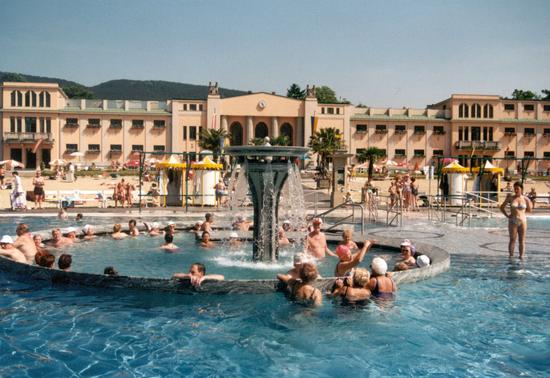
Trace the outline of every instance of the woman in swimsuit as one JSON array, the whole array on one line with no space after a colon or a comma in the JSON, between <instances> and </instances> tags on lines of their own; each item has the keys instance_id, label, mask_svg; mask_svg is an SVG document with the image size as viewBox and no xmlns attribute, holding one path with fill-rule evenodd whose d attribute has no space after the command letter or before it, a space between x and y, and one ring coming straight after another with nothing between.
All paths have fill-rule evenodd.
<instances>
[{"instance_id":1,"label":"woman in swimsuit","mask_svg":"<svg viewBox=\"0 0 550 378\"><path fill-rule=\"evenodd\" d=\"M291 295L291 299L301 304L309 306L320 306L322 303L322 295L319 289L315 288L312 284L317 279L318 275L317 269L315 265L310 263L304 263L300 272L300 280L297 280L292 283Z\"/></svg>"},{"instance_id":2,"label":"woman in swimsuit","mask_svg":"<svg viewBox=\"0 0 550 378\"><path fill-rule=\"evenodd\" d=\"M508 218L509 242L509 258L513 257L516 241L519 236L519 258L523 259L525 251L525 239L527 227L526 212L531 212L532 208L531 201L523 195L523 185L518 181L513 184L514 194L508 194L505 200L500 207L501 212ZM506 206L510 204L510 215L506 211Z\"/></svg>"},{"instance_id":3,"label":"woman in swimsuit","mask_svg":"<svg viewBox=\"0 0 550 378\"><path fill-rule=\"evenodd\" d=\"M361 268L356 268L351 275L342 279L337 279L335 283L335 288L333 292L327 294L328 296L341 297L345 303L360 303L366 301L371 295L371 291L367 288L370 278L370 274L367 269Z\"/></svg>"},{"instance_id":4,"label":"woman in swimsuit","mask_svg":"<svg viewBox=\"0 0 550 378\"><path fill-rule=\"evenodd\" d=\"M394 294L397 289L396 284L387 272L387 265L386 261L379 257L377 257L372 260L371 266L372 272L372 276L367 286L370 290L373 296L378 298L389 299L393 298Z\"/></svg>"}]
</instances>

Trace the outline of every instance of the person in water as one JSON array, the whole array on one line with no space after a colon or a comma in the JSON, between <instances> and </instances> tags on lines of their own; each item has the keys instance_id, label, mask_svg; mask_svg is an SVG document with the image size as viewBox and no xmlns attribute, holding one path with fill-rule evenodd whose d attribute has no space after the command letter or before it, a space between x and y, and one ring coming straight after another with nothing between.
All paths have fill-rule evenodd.
<instances>
[{"instance_id":1,"label":"person in water","mask_svg":"<svg viewBox=\"0 0 550 378\"><path fill-rule=\"evenodd\" d=\"M353 252L359 249L356 243L352 240L353 236L353 232L351 229L347 229L342 232L342 241L338 244L347 246L349 248L351 252Z\"/></svg>"},{"instance_id":2,"label":"person in water","mask_svg":"<svg viewBox=\"0 0 550 378\"><path fill-rule=\"evenodd\" d=\"M189 273L175 273L172 278L180 280L185 279L189 279L191 284L195 287L200 287L203 281L207 280L216 281L224 281L224 275L214 274L206 275L206 270L205 266L201 263L193 263L189 269Z\"/></svg>"},{"instance_id":3,"label":"person in water","mask_svg":"<svg viewBox=\"0 0 550 378\"><path fill-rule=\"evenodd\" d=\"M129 236L125 233L121 231L122 227L121 224L118 223L113 226L113 232L111 235L113 239L118 240L128 237Z\"/></svg>"},{"instance_id":4,"label":"person in water","mask_svg":"<svg viewBox=\"0 0 550 378\"><path fill-rule=\"evenodd\" d=\"M69 254L63 254L59 256L58 261L58 265L59 269L65 271L69 271L71 270L72 260L72 256Z\"/></svg>"},{"instance_id":5,"label":"person in water","mask_svg":"<svg viewBox=\"0 0 550 378\"><path fill-rule=\"evenodd\" d=\"M129 228L128 235L131 236L139 236L140 233L138 228L137 227L137 223L135 219L131 219L128 223Z\"/></svg>"},{"instance_id":6,"label":"person in water","mask_svg":"<svg viewBox=\"0 0 550 378\"><path fill-rule=\"evenodd\" d=\"M413 255L413 246L411 242L406 238L400 245L401 251L401 258L396 264L394 268L395 271L401 271L410 269L416 267L416 260Z\"/></svg>"},{"instance_id":7,"label":"person in water","mask_svg":"<svg viewBox=\"0 0 550 378\"><path fill-rule=\"evenodd\" d=\"M325 234L321 230L322 220L319 218L314 218L312 222L313 230L307 234L307 252L316 259L321 260L325 258L326 254L337 257L328 247Z\"/></svg>"},{"instance_id":8,"label":"person in water","mask_svg":"<svg viewBox=\"0 0 550 378\"><path fill-rule=\"evenodd\" d=\"M387 299L392 298L396 291L397 287L395 283L387 271L387 264L385 260L379 257L375 257L371 263L372 274L367 287L371 292L374 297Z\"/></svg>"},{"instance_id":9,"label":"person in water","mask_svg":"<svg viewBox=\"0 0 550 378\"><path fill-rule=\"evenodd\" d=\"M341 244L337 247L336 252L340 260L336 266L335 271L335 277L341 277L343 276L352 269L360 264L363 260L365 255L372 246L373 242L369 240L365 240L363 247L357 252L353 254L348 246L344 244ZM356 245L353 241L352 243Z\"/></svg>"},{"instance_id":10,"label":"person in water","mask_svg":"<svg viewBox=\"0 0 550 378\"><path fill-rule=\"evenodd\" d=\"M293 268L289 270L285 275L281 273L277 275L278 280L282 282L287 283L291 280L296 280L300 278L300 274L303 266L303 263L307 261L305 254L301 253L297 253L293 259Z\"/></svg>"},{"instance_id":11,"label":"person in water","mask_svg":"<svg viewBox=\"0 0 550 378\"><path fill-rule=\"evenodd\" d=\"M519 247L519 258L523 259L525 255L525 240L527 228L527 222L526 213L532 211L532 206L531 202L527 197L523 195L523 186L519 181L514 183L513 187L514 193L508 195L500 207L501 212L508 218L509 244L508 246L509 258L513 258L516 241L518 241ZM510 206L510 214L505 210L508 205Z\"/></svg>"},{"instance_id":12,"label":"person in water","mask_svg":"<svg viewBox=\"0 0 550 378\"><path fill-rule=\"evenodd\" d=\"M200 246L206 248L210 248L214 246L214 244L210 239L210 233L206 231L205 230L202 234L201 239Z\"/></svg>"},{"instance_id":13,"label":"person in water","mask_svg":"<svg viewBox=\"0 0 550 378\"><path fill-rule=\"evenodd\" d=\"M10 235L4 235L0 240L0 256L4 257L23 264L28 264L26 256L18 249L14 247L14 242Z\"/></svg>"},{"instance_id":14,"label":"person in water","mask_svg":"<svg viewBox=\"0 0 550 378\"><path fill-rule=\"evenodd\" d=\"M52 235L52 239L46 242L51 246L57 248L63 247L67 245L72 244L72 242L70 239L63 236L61 231L59 228L55 228L57 229L52 230L51 235Z\"/></svg>"},{"instance_id":15,"label":"person in water","mask_svg":"<svg viewBox=\"0 0 550 378\"><path fill-rule=\"evenodd\" d=\"M371 292L368 286L370 279L370 274L368 270L363 268L356 268L346 277L343 279L340 278L336 280L334 291L327 295L335 297L339 297L349 303L355 303L365 301L371 296Z\"/></svg>"},{"instance_id":16,"label":"person in water","mask_svg":"<svg viewBox=\"0 0 550 378\"><path fill-rule=\"evenodd\" d=\"M37 253L37 249L35 244L29 231L28 225L24 223L19 223L16 228L16 232L17 238L13 244L13 246L22 252L26 256L28 264L33 262L35 254Z\"/></svg>"},{"instance_id":17,"label":"person in water","mask_svg":"<svg viewBox=\"0 0 550 378\"><path fill-rule=\"evenodd\" d=\"M173 237L170 233L166 233L164 237L165 242L159 247L167 251L173 251L178 249L178 246L173 243Z\"/></svg>"},{"instance_id":18,"label":"person in water","mask_svg":"<svg viewBox=\"0 0 550 378\"><path fill-rule=\"evenodd\" d=\"M313 286L314 281L318 278L318 272L316 266L313 264L308 262L303 264L298 280L292 280L288 283L290 287L290 299L300 304L311 306L320 306L322 303L322 295L321 291Z\"/></svg>"},{"instance_id":19,"label":"person in water","mask_svg":"<svg viewBox=\"0 0 550 378\"><path fill-rule=\"evenodd\" d=\"M95 234L94 227L91 225L86 224L82 229L83 239L86 240L90 240L96 237Z\"/></svg>"},{"instance_id":20,"label":"person in water","mask_svg":"<svg viewBox=\"0 0 550 378\"><path fill-rule=\"evenodd\" d=\"M231 249L239 249L241 246L241 241L239 237L238 233L233 231L233 232L230 233L229 238L229 245Z\"/></svg>"}]
</instances>

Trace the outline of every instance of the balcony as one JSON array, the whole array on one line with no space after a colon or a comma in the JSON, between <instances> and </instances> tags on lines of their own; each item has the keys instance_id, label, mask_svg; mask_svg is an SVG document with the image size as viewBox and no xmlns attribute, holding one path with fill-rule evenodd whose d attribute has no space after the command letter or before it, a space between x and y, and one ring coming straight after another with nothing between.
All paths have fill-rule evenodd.
<instances>
[{"instance_id":1,"label":"balcony","mask_svg":"<svg viewBox=\"0 0 550 378\"><path fill-rule=\"evenodd\" d=\"M394 133L396 135L404 135L406 134L406 130L400 130L396 129Z\"/></svg>"},{"instance_id":2,"label":"balcony","mask_svg":"<svg viewBox=\"0 0 550 378\"><path fill-rule=\"evenodd\" d=\"M86 154L99 154L101 152L100 149L96 149L92 148L93 149L88 149L86 152Z\"/></svg>"},{"instance_id":3,"label":"balcony","mask_svg":"<svg viewBox=\"0 0 550 378\"><path fill-rule=\"evenodd\" d=\"M376 129L375 132L375 134L387 134L387 129Z\"/></svg>"},{"instance_id":4,"label":"balcony","mask_svg":"<svg viewBox=\"0 0 550 378\"><path fill-rule=\"evenodd\" d=\"M426 131L424 130L414 130L413 134L416 135L422 135L426 134Z\"/></svg>"},{"instance_id":5,"label":"balcony","mask_svg":"<svg viewBox=\"0 0 550 378\"><path fill-rule=\"evenodd\" d=\"M485 142L483 141L456 141L455 144L455 148L459 150L474 150L497 151L502 150L499 142L489 141Z\"/></svg>"},{"instance_id":6,"label":"balcony","mask_svg":"<svg viewBox=\"0 0 550 378\"><path fill-rule=\"evenodd\" d=\"M74 123L70 122L72 123L65 123L64 127L69 128L78 128L79 126L79 124L78 123Z\"/></svg>"},{"instance_id":7,"label":"balcony","mask_svg":"<svg viewBox=\"0 0 550 378\"><path fill-rule=\"evenodd\" d=\"M8 132L4 134L4 141L7 143L13 142L20 143L32 143L42 139L46 142L50 142L50 143L54 141L52 133L40 133L24 132L18 133Z\"/></svg>"},{"instance_id":8,"label":"balcony","mask_svg":"<svg viewBox=\"0 0 550 378\"><path fill-rule=\"evenodd\" d=\"M101 124L99 123L88 123L87 126L87 128L101 128Z\"/></svg>"}]
</instances>

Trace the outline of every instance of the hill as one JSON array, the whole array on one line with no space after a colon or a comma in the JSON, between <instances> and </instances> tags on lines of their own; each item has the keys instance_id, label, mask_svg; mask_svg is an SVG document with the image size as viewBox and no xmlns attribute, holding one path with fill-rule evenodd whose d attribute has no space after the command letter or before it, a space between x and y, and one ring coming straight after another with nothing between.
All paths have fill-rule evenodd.
<instances>
[{"instance_id":1,"label":"hill","mask_svg":"<svg viewBox=\"0 0 550 378\"><path fill-rule=\"evenodd\" d=\"M208 92L208 87L204 85L196 85L167 81L145 80L128 80L124 79L116 80L112 80L89 87L76 82L63 79L0 71L0 82L5 81L51 83L58 83L70 98L87 98L133 100L157 100L159 101L173 99L206 99ZM232 97L242 95L248 93L243 91L223 88L220 88L220 93L222 97Z\"/></svg>"}]
</instances>

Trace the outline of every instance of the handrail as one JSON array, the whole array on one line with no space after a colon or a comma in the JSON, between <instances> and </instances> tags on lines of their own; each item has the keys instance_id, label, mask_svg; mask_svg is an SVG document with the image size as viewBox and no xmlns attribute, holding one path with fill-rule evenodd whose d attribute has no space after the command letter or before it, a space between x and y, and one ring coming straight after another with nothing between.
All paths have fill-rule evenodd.
<instances>
[{"instance_id":1,"label":"handrail","mask_svg":"<svg viewBox=\"0 0 550 378\"><path fill-rule=\"evenodd\" d=\"M327 231L333 229L337 226L341 224L355 224L355 209L357 206L360 210L361 214L360 222L361 226L361 235L364 235L364 208L362 204L353 202L354 201L350 199L336 206L321 213L306 217L308 221L314 217L318 217L324 219L329 214L330 214L338 209L352 205L352 214L343 217L334 222L333 221L333 225L326 229ZM351 217L351 222L345 222Z\"/></svg>"}]
</instances>

